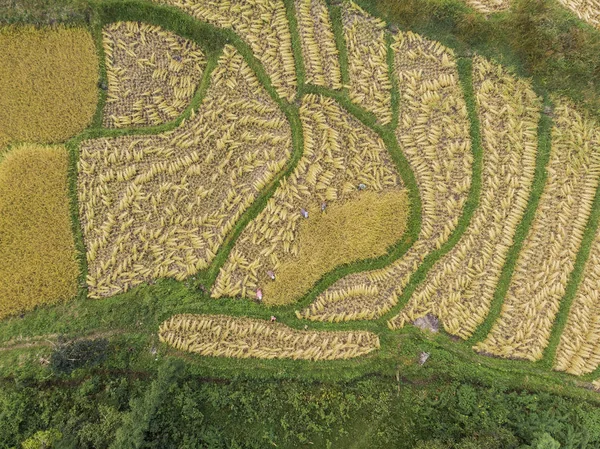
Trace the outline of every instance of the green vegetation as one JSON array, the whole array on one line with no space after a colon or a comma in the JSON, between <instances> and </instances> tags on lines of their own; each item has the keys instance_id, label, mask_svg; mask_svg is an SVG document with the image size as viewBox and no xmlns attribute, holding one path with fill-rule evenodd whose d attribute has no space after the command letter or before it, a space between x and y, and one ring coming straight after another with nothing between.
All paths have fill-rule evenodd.
<instances>
[{"instance_id":1,"label":"green vegetation","mask_svg":"<svg viewBox=\"0 0 600 449\"><path fill-rule=\"evenodd\" d=\"M412 382L377 376L355 381L341 383L244 379L233 381L194 376L178 362L161 362L151 375L132 371L102 370L74 378L59 378L39 386L25 377L2 383L0 397L0 448L9 448L40 434L40 429L62 429L63 438L54 439L54 448L124 448L291 448L382 448L479 449L554 448L559 441L562 448L592 448L600 444L600 410L588 403L543 393L538 394L456 382Z\"/></svg>"}]
</instances>

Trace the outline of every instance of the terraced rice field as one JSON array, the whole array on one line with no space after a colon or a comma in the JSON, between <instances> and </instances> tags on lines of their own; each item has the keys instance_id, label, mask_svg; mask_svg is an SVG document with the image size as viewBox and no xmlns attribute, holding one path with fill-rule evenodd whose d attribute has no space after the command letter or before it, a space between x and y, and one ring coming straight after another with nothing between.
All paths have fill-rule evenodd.
<instances>
[{"instance_id":1,"label":"terraced rice field","mask_svg":"<svg viewBox=\"0 0 600 449\"><path fill-rule=\"evenodd\" d=\"M429 313L433 313L440 318L449 333L468 338L487 315L497 283L509 249L514 242L516 228L523 216L533 181L537 143L537 125L540 113L541 103L528 84L509 75L499 67L479 58L474 63L474 85L479 115L481 120L484 155L482 175L482 194L479 205L461 239L429 272L425 281L419 285L405 309L390 322L393 327L399 327Z\"/></svg>"},{"instance_id":2,"label":"terraced rice field","mask_svg":"<svg viewBox=\"0 0 600 449\"><path fill-rule=\"evenodd\" d=\"M81 220L87 252L88 272L87 282L91 297L105 297L126 291L135 285L161 277L185 278L208 266L237 220L285 163L291 152L291 130L285 117L261 86L239 53L232 46L226 46L211 76L211 86L206 93L198 112L174 130L151 136L130 136L87 140L81 143L78 188Z\"/></svg>"},{"instance_id":3,"label":"terraced rice field","mask_svg":"<svg viewBox=\"0 0 600 449\"><path fill-rule=\"evenodd\" d=\"M600 364L599 228L600 128L596 118L565 98L541 95L535 83L482 56L458 56L452 48L410 31L397 31L350 0L331 2L323 0L164 0L154 2L196 23L222 44L209 46L160 26L130 21L103 24L102 39L106 69L106 100L93 128L67 143L73 162L69 171L66 147L14 147L0 148L0 197L0 251L29 255L31 242L49 252L37 251L36 264L60 263L59 283L27 284L28 292L14 292L0 282L0 317L74 297L79 271L70 225L81 227L88 298L106 298L167 277L184 282L192 297L159 327L160 340L177 349L215 357L323 360L378 356L379 336L403 332L418 319L437 317L446 333L483 355L531 361L545 360L545 367L577 375L593 373ZM5 197L21 204L17 214L40 214L40 204L60 202L65 206L38 220L47 224L47 234L28 229L13 238L16 219L3 212ZM52 190L20 197L11 186L22 173L17 155L29 155L32 185L41 175L53 180ZM66 140L87 124L53 137L17 136L0 126L0 147L17 140ZM69 222L67 179L72 179L72 204L79 223ZM274 322L241 317L246 310L255 315L274 313ZM505 3L485 3L486 13L503 8ZM17 35L11 27L0 38ZM11 278L34 268L23 267Z\"/></svg>"},{"instance_id":4,"label":"terraced rice field","mask_svg":"<svg viewBox=\"0 0 600 449\"><path fill-rule=\"evenodd\" d=\"M83 131L92 121L98 99L97 83L99 78L98 59L95 52L93 39L89 31L83 28L71 28L59 27L44 29L31 26L9 26L0 28L0 113L0 144L14 142L53 143L61 142Z\"/></svg>"},{"instance_id":5,"label":"terraced rice field","mask_svg":"<svg viewBox=\"0 0 600 449\"><path fill-rule=\"evenodd\" d=\"M134 22L114 22L103 29L103 42L107 68L108 90L104 114L104 126L119 128L157 125L173 120L181 114L190 102L198 87L203 71L206 66L206 57L197 44L158 27Z\"/></svg>"}]
</instances>

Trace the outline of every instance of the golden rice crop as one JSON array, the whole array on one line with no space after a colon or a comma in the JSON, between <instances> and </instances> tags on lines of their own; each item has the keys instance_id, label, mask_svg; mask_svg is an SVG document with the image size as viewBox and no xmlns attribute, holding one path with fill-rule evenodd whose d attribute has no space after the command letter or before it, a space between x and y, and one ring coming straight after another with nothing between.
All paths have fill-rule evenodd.
<instances>
[{"instance_id":1,"label":"golden rice crop","mask_svg":"<svg viewBox=\"0 0 600 449\"><path fill-rule=\"evenodd\" d=\"M0 128L5 140L47 143L63 141L80 132L89 125L95 112L98 99L97 83L98 79L98 62L92 37L87 30L79 28L44 28L38 29L28 26L16 27L0 27Z\"/></svg>"},{"instance_id":2,"label":"golden rice crop","mask_svg":"<svg viewBox=\"0 0 600 449\"><path fill-rule=\"evenodd\" d=\"M180 280L208 266L238 218L249 206L260 192L283 167L291 152L291 130L285 116L261 85L253 72L236 50L228 44L211 76L211 84L198 111L176 129L156 136L129 136L89 140L82 143L79 170L78 190L81 222L86 246L89 272L87 281L91 297L103 297L117 294L143 282L162 277L173 277Z\"/></svg>"},{"instance_id":3,"label":"golden rice crop","mask_svg":"<svg viewBox=\"0 0 600 449\"><path fill-rule=\"evenodd\" d=\"M342 16L345 42L347 46L349 72L350 76L349 95L351 100L376 115L382 124L388 124L392 121L391 86L387 61L387 47L385 35L385 22L368 14L353 2L349 0L345 0L342 5Z\"/></svg>"},{"instance_id":4,"label":"golden rice crop","mask_svg":"<svg viewBox=\"0 0 600 449\"><path fill-rule=\"evenodd\" d=\"M77 294L77 280L79 272L70 218L67 180L68 154L64 146L48 147L32 144L13 147L0 162L0 318L34 308L39 305L52 304L69 299Z\"/></svg>"},{"instance_id":5,"label":"golden rice crop","mask_svg":"<svg viewBox=\"0 0 600 449\"><path fill-rule=\"evenodd\" d=\"M564 295L569 276L572 270L592 206L600 175L600 147L594 145L591 139L597 139L598 129L595 123L574 112L572 106L562 101L555 112L555 124L552 130L552 148L547 169L548 177L531 227L521 250L502 309L501 314L485 341L475 348L499 356L532 360L540 359L547 344L560 301Z\"/></svg>"},{"instance_id":6,"label":"golden rice crop","mask_svg":"<svg viewBox=\"0 0 600 449\"><path fill-rule=\"evenodd\" d=\"M473 75L478 111L481 123L483 151L482 183L480 202L467 229L456 246L433 266L428 273L426 280L418 287L404 310L390 321L390 326L396 328L412 322L417 318L432 313L441 319L446 331L467 339L488 313L493 295L517 227L525 211L534 176L537 145L537 129L540 113L541 103L527 81L517 79L497 65L478 57L474 60Z\"/></svg>"},{"instance_id":7,"label":"golden rice crop","mask_svg":"<svg viewBox=\"0 0 600 449\"><path fill-rule=\"evenodd\" d=\"M324 0L294 0L298 17L299 31L306 74L306 82L334 89L342 88L341 79L341 72L338 52L327 7Z\"/></svg>"},{"instance_id":8,"label":"golden rice crop","mask_svg":"<svg viewBox=\"0 0 600 449\"><path fill-rule=\"evenodd\" d=\"M600 279L600 229L598 229L590 251L589 257L584 268L582 280L579 286L570 309L569 316L557 350L554 369L580 375L594 371L600 363L600 327L598 323L598 317L600 313L600 302L598 286ZM596 151L591 157L597 160L599 156L598 151L600 147L600 125L586 114L580 113L574 105L565 100L561 99L555 111L557 126L554 137L558 140L552 143L567 147L577 145L587 145Z\"/></svg>"},{"instance_id":9,"label":"golden rice crop","mask_svg":"<svg viewBox=\"0 0 600 449\"><path fill-rule=\"evenodd\" d=\"M369 258L377 257L385 254L388 248L398 241L404 235L409 210L407 190L392 190L383 192L366 191L341 204L334 203L323 212L318 207L314 206L308 210L309 219L302 221L296 238L299 249L298 257L280 264L274 280L265 284L262 290L266 298L277 298L280 303L288 303L305 294L321 276L338 266Z\"/></svg>"},{"instance_id":10,"label":"golden rice crop","mask_svg":"<svg viewBox=\"0 0 600 449\"><path fill-rule=\"evenodd\" d=\"M582 20L594 27L600 29L600 0L559 0L561 4L569 9L574 13Z\"/></svg>"},{"instance_id":11,"label":"golden rice crop","mask_svg":"<svg viewBox=\"0 0 600 449\"><path fill-rule=\"evenodd\" d=\"M157 125L174 119L182 113L191 100L197 88L206 64L206 59L201 49L193 42L156 26L135 22L116 22L106 26L103 30L103 42L108 82L108 90L104 113L104 126L118 128Z\"/></svg>"},{"instance_id":12,"label":"golden rice crop","mask_svg":"<svg viewBox=\"0 0 600 449\"><path fill-rule=\"evenodd\" d=\"M290 101L295 98L297 82L291 40L291 35L286 15L284 2L269 0L153 0L181 8L188 13L198 19L220 27L233 29L237 34L249 44L254 54L262 63L270 79L273 86L280 96Z\"/></svg>"},{"instance_id":13,"label":"golden rice crop","mask_svg":"<svg viewBox=\"0 0 600 449\"><path fill-rule=\"evenodd\" d=\"M265 288L265 284L272 282L268 275L269 270L277 273L282 264L298 259L300 252L300 243L298 236L303 209L307 211L319 210L323 203L331 205L356 198L361 192L358 187L363 184L366 190L381 191L401 188L400 179L383 141L371 130L363 125L339 106L333 99L315 95L305 95L302 101L300 112L304 138L304 153L292 174L282 181L263 211L247 227L239 238L228 260L221 270L212 292L213 297L231 296L256 297L257 290ZM265 296L264 303L269 304L282 304L285 298ZM301 292L294 292L295 299L301 296ZM315 215L309 212L309 220Z\"/></svg>"},{"instance_id":14,"label":"golden rice crop","mask_svg":"<svg viewBox=\"0 0 600 449\"><path fill-rule=\"evenodd\" d=\"M323 360L347 359L365 355L379 348L380 344L377 334L365 331L341 331L335 332L299 331L282 324L256 319L219 315L194 315L187 314L174 316L162 323L159 330L159 340L178 349L200 354L204 356L246 358Z\"/></svg>"},{"instance_id":15,"label":"golden rice crop","mask_svg":"<svg viewBox=\"0 0 600 449\"><path fill-rule=\"evenodd\" d=\"M500 12L509 9L511 4L511 0L466 0L467 4L476 10L484 14L488 14Z\"/></svg>"},{"instance_id":16,"label":"golden rice crop","mask_svg":"<svg viewBox=\"0 0 600 449\"><path fill-rule=\"evenodd\" d=\"M453 52L438 43L408 32L398 34L392 47L395 53L395 70L401 94L400 119L396 135L403 151L415 175L422 201L422 226L419 238L402 258L384 269L352 274L335 283L318 297L314 304L299 314L310 319L321 320L347 320L374 319L388 312L397 302L397 295L403 290L411 276L427 254L445 243L456 226L469 192L471 183L471 168L473 159L470 144L468 115L458 79Z\"/></svg>"}]
</instances>

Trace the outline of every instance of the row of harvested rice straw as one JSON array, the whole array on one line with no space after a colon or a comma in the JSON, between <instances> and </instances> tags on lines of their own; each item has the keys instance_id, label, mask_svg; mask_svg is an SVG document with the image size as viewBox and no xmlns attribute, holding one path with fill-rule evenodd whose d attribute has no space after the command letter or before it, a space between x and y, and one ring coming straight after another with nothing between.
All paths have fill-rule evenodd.
<instances>
[{"instance_id":1,"label":"row of harvested rice straw","mask_svg":"<svg viewBox=\"0 0 600 449\"><path fill-rule=\"evenodd\" d=\"M103 30L103 42L108 83L107 96L104 113L104 126L117 128L156 125L175 119L187 107L196 91L206 64L206 59L201 49L193 42L156 26L135 22L116 22L106 26Z\"/></svg>"},{"instance_id":2,"label":"row of harvested rice straw","mask_svg":"<svg viewBox=\"0 0 600 449\"><path fill-rule=\"evenodd\" d=\"M297 330L279 323L256 319L217 315L176 315L161 324L159 331L160 340L178 349L206 356L244 358L324 360L347 359L365 355L379 348L380 344L378 336L372 332L362 331L346 331L328 332Z\"/></svg>"},{"instance_id":3,"label":"row of harvested rice straw","mask_svg":"<svg viewBox=\"0 0 600 449\"><path fill-rule=\"evenodd\" d=\"M426 280L418 287L404 310L390 321L391 328L401 327L421 316L432 313L440 318L447 332L467 339L487 315L508 251L512 244L516 229L525 211L534 177L537 148L537 132L541 103L527 82L513 77L500 67L478 57L474 62L474 86L482 136L483 156L481 193L478 205L468 227L457 244L428 271Z\"/></svg>"},{"instance_id":4,"label":"row of harvested rice straw","mask_svg":"<svg viewBox=\"0 0 600 449\"><path fill-rule=\"evenodd\" d=\"M258 289L269 282L268 271L276 272L281 264L298 256L299 252L297 236L303 210L318 210L322 204L340 203L353 198L359 193L358 186L362 184L365 188L376 192L402 186L394 164L381 139L338 105L333 99L316 95L305 95L303 99L300 112L304 138L304 152L293 173L282 181L262 212L248 225L237 241L226 264L222 268L212 292L212 297L230 296L255 297ZM274 304L278 298L265 297L264 302Z\"/></svg>"}]
</instances>

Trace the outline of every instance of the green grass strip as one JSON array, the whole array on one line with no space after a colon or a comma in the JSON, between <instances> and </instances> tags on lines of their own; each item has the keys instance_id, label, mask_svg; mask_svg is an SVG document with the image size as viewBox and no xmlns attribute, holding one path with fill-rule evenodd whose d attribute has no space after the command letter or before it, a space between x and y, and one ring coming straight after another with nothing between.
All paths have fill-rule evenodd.
<instances>
[{"instance_id":1,"label":"green grass strip","mask_svg":"<svg viewBox=\"0 0 600 449\"><path fill-rule=\"evenodd\" d=\"M303 87L306 82L306 70L303 58L302 47L300 36L299 25L297 19L296 10L294 0L283 0L286 8L286 15L288 22L291 36L292 50L294 55L295 67L297 82L297 94L296 98L300 99L303 93Z\"/></svg>"},{"instance_id":2,"label":"green grass strip","mask_svg":"<svg viewBox=\"0 0 600 449\"><path fill-rule=\"evenodd\" d=\"M98 102L96 111L91 124L91 128L101 128L103 125L104 108L106 103L107 95L108 81L102 31L103 25L99 20L93 20L98 18L95 14L91 23L91 30L97 53L99 65L98 90Z\"/></svg>"},{"instance_id":3,"label":"green grass strip","mask_svg":"<svg viewBox=\"0 0 600 449\"><path fill-rule=\"evenodd\" d=\"M546 368L551 369L553 365L561 336L566 326L570 310L582 279L589 255L594 242L600 219L600 186L597 187L592 208L577 255L574 266L573 271L570 273L564 295L560 303L560 307L554 322L550 338L542 359L539 363Z\"/></svg>"},{"instance_id":4,"label":"green grass strip","mask_svg":"<svg viewBox=\"0 0 600 449\"><path fill-rule=\"evenodd\" d=\"M515 232L512 245L507 253L507 257L497 284L487 317L480 325L466 342L466 344L472 346L484 339L488 334L501 313L503 302L509 287L511 278L523 245L535 216L536 210L545 186L547 175L546 166L550 158L552 118L545 114L541 114L538 126L538 144L534 177L526 210ZM551 105L549 98L545 96L542 109Z\"/></svg>"},{"instance_id":5,"label":"green grass strip","mask_svg":"<svg viewBox=\"0 0 600 449\"><path fill-rule=\"evenodd\" d=\"M476 109L472 78L472 60L467 58L458 58L457 63L457 69L461 86L467 109L469 120L471 145L473 156L471 187L460 218L456 227L448 239L440 248L429 253L411 276L408 284L398 299L397 303L381 320L386 321L396 315L404 307L419 284L425 280L428 272L438 260L451 250L458 242L468 227L475 211L478 206L481 189L482 166L483 154L481 142L480 124Z\"/></svg>"},{"instance_id":6,"label":"green grass strip","mask_svg":"<svg viewBox=\"0 0 600 449\"><path fill-rule=\"evenodd\" d=\"M349 66L347 48L345 40L341 7L337 4L333 4L332 0L325 0L329 13L336 44L338 50L341 76L343 86L347 86L350 84ZM347 87L342 88L347 93Z\"/></svg>"},{"instance_id":7,"label":"green grass strip","mask_svg":"<svg viewBox=\"0 0 600 449\"><path fill-rule=\"evenodd\" d=\"M121 21L138 21L162 27L197 43L202 49L207 54L217 51L228 42L227 36L220 28L199 21L183 11L174 7L166 6L141 0L87 0L102 24Z\"/></svg>"}]
</instances>

